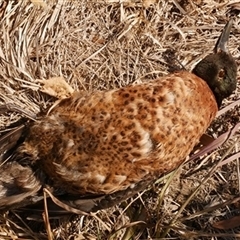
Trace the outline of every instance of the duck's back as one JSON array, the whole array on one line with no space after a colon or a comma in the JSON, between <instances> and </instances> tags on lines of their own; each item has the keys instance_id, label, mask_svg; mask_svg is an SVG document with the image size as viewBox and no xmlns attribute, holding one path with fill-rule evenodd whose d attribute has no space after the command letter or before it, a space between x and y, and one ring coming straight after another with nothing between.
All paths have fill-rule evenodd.
<instances>
[{"instance_id":1,"label":"duck's back","mask_svg":"<svg viewBox=\"0 0 240 240\"><path fill-rule=\"evenodd\" d=\"M191 73L184 71L140 84L126 86L120 89L83 95L76 93L70 98L65 99L51 111L49 115L39 120L31 127L29 135L20 150L33 155L37 162L48 176L53 179L55 184L64 188L69 192L76 194L97 193L112 193L129 187L133 188L135 184L144 179L153 179L163 173L170 171L180 164L191 151L215 116L217 111L217 104L214 96L205 81Z\"/></svg>"}]
</instances>

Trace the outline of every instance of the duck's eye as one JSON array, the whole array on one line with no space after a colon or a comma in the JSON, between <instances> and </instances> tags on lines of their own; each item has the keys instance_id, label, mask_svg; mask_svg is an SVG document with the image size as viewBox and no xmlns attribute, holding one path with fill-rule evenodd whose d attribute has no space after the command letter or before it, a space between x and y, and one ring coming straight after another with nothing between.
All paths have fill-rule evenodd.
<instances>
[{"instance_id":1,"label":"duck's eye","mask_svg":"<svg viewBox=\"0 0 240 240\"><path fill-rule=\"evenodd\" d=\"M225 76L225 70L224 69L220 69L220 71L218 73L218 78L220 82Z\"/></svg>"}]
</instances>

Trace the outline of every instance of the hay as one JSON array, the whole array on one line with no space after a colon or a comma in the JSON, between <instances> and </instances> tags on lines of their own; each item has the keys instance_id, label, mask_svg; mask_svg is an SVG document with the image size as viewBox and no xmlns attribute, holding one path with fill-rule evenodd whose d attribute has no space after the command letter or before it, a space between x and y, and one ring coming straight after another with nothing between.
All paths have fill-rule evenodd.
<instances>
[{"instance_id":1,"label":"hay","mask_svg":"<svg viewBox=\"0 0 240 240\"><path fill-rule=\"evenodd\" d=\"M102 0L90 1L48 1L45 5L43 1L0 1L0 104L16 104L31 114L35 114L51 106L55 100L39 91L38 79L46 79L63 76L74 89L88 91L112 89L152 79L183 68L190 70L199 60L212 51L218 36L229 17L233 16L234 24L229 46L230 51L239 63L240 59L239 38L239 3L229 4L227 0L221 1L207 0L189 1L156 1L152 0L132 1ZM53 236L58 239L129 239L132 235L134 239L148 239L164 237L180 239L234 239L239 237L239 229L222 231L212 227L212 223L239 213L234 199L239 195L239 166L236 158L209 174L216 165L217 160L227 152L226 158L239 152L239 134L236 133L230 141L205 159L187 163L174 174L168 187L161 191L163 183L158 183L152 188L139 196L138 200L126 203L97 213L95 217L72 216L71 218L62 217L55 221L51 227ZM51 236L46 230L44 224L23 220L21 213L11 212L0 216L0 239L43 239ZM216 137L233 127L240 122L239 105L219 117L208 130L209 134ZM0 124L1 130L21 118L20 114L12 112L0 116ZM239 98L240 86L236 93L225 101L225 107ZM188 198L204 178L205 184L194 194L194 198ZM227 207L221 204L229 200ZM214 205L219 207L211 210Z\"/></svg>"}]
</instances>

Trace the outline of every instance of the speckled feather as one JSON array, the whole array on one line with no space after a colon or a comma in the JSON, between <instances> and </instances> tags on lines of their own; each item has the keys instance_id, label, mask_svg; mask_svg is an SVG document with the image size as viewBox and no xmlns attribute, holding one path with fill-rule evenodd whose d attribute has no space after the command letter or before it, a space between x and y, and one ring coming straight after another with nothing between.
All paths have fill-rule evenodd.
<instances>
[{"instance_id":1,"label":"speckled feather","mask_svg":"<svg viewBox=\"0 0 240 240\"><path fill-rule=\"evenodd\" d=\"M181 72L138 85L130 85L124 88L105 92L97 92L83 96L76 93L72 97L62 100L47 116L35 123L31 128L28 136L20 150L29 154L34 153L33 159L38 159L38 163L42 168L54 181L58 186L66 185L68 192L84 194L89 193L111 193L131 187L142 179L160 175L173 169L181 163L190 152L215 116L217 111L217 105L215 99L206 82L191 73L185 72ZM202 91L206 94L198 94Z\"/></svg>"}]
</instances>

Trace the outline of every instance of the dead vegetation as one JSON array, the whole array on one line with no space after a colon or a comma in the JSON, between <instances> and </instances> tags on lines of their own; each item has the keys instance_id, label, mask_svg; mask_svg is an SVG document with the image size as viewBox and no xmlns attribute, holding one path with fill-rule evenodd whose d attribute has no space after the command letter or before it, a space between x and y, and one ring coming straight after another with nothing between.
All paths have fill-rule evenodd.
<instances>
[{"instance_id":1,"label":"dead vegetation","mask_svg":"<svg viewBox=\"0 0 240 240\"><path fill-rule=\"evenodd\" d=\"M112 89L158 77L183 68L190 70L199 60L212 51L218 36L229 17L235 19L229 46L230 51L238 63L240 62L240 50L239 43L240 35L239 24L240 2L198 0L164 1L149 0L135 1L100 0L90 1L85 0L79 1L23 1L0 1L0 103L17 105L31 114L35 114L51 106L55 100L39 91L38 79L47 79L54 77L63 76L74 89L88 91ZM240 83L237 90L224 104L224 108L230 104L236 104L231 109L225 108L209 129L208 134L216 138L227 132L222 141L216 141L211 145L219 146L214 151L194 160L189 161L174 172L165 176L144 192L118 206L86 216L67 215L59 216L49 220L29 211L13 211L0 215L0 239L153 239L240 239L240 210L240 173L239 160L240 136L239 132L240 116L239 98ZM0 116L0 124L1 130L21 118L16 112L10 112ZM231 219L227 222L220 220Z\"/></svg>"}]
</instances>

